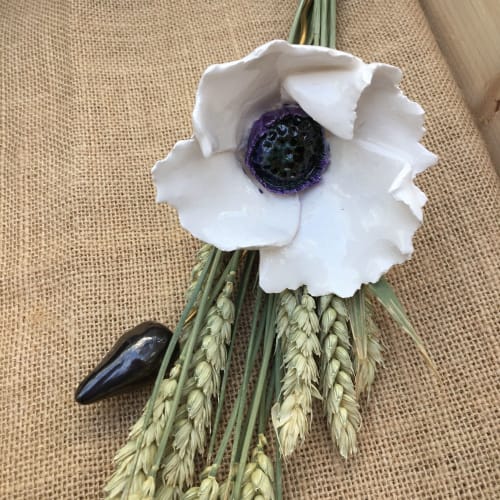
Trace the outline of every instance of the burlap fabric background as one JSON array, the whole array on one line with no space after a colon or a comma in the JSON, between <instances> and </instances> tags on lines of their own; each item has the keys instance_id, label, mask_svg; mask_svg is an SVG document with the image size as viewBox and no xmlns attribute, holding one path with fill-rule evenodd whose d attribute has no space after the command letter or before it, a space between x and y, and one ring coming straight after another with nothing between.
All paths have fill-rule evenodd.
<instances>
[{"instance_id":1,"label":"burlap fabric background","mask_svg":"<svg viewBox=\"0 0 500 500\"><path fill-rule=\"evenodd\" d=\"M179 228L175 212L155 205L150 168L179 139L190 135L190 113L199 76L208 64L239 58L264 41L286 36L295 7L294 1L207 2L6 0L0 4L1 48L0 313L1 317L0 498L45 499L98 498L111 469L111 459L145 402L147 391L80 408L73 401L73 389L122 331L151 317L175 325L197 243ZM382 321L386 354L370 404L365 406L359 456L345 464L330 445L324 422L317 411L309 441L286 467L286 498L490 498L499 497L499 387L498 382L499 328L499 184L482 142L416 0L352 1L339 1L339 48L351 51L369 61L380 60L401 66L405 71L404 88L411 97L422 103L428 113L426 145L441 156L440 164L418 179L429 197L424 228L417 234L415 258L389 275L439 366L441 377L436 381L416 354L411 342L388 321Z\"/></svg>"}]
</instances>

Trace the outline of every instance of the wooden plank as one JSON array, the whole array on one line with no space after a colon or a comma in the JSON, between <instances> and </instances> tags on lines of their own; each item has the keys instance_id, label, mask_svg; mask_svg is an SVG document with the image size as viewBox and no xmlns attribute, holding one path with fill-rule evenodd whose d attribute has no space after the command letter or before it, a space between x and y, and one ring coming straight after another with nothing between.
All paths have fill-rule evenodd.
<instances>
[{"instance_id":1,"label":"wooden plank","mask_svg":"<svg viewBox=\"0 0 500 500\"><path fill-rule=\"evenodd\" d=\"M483 134L498 172L500 173L500 0L420 0L441 49L449 64L469 106Z\"/></svg>"}]
</instances>

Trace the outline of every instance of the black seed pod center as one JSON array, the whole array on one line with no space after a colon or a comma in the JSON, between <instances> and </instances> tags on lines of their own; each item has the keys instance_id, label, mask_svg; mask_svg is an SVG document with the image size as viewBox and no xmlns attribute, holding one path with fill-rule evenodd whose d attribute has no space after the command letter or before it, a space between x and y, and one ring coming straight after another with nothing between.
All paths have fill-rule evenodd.
<instances>
[{"instance_id":1,"label":"black seed pod center","mask_svg":"<svg viewBox=\"0 0 500 500\"><path fill-rule=\"evenodd\" d=\"M322 127L299 108L288 106L277 110L266 113L254 123L249 139L246 160L247 166L261 184L269 190L278 193L296 193L318 182L329 161L329 151L328 144L324 138Z\"/></svg>"}]
</instances>

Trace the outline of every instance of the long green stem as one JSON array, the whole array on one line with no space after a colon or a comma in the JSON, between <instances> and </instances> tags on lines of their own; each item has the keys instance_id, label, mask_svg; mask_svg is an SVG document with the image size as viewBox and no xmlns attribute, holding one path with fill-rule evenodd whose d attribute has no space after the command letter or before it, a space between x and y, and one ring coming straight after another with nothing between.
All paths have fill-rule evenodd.
<instances>
[{"instance_id":1,"label":"long green stem","mask_svg":"<svg viewBox=\"0 0 500 500\"><path fill-rule=\"evenodd\" d=\"M265 401L263 401L259 418L258 434L265 434L266 429L269 417L274 400L277 398L276 391L276 376L280 377L280 364L276 362L278 354L279 341L276 345L274 360L272 364L272 369L268 379ZM277 302L275 302L276 306Z\"/></svg>"},{"instance_id":2,"label":"long green stem","mask_svg":"<svg viewBox=\"0 0 500 500\"><path fill-rule=\"evenodd\" d=\"M296 12L292 25L288 39L288 43L297 43L297 36L300 30L300 22L302 14L306 1L307 0L301 0Z\"/></svg>"},{"instance_id":3,"label":"long green stem","mask_svg":"<svg viewBox=\"0 0 500 500\"><path fill-rule=\"evenodd\" d=\"M266 429L271 407L273 402L274 390L274 380L275 364L273 363L272 370L267 380L267 388L265 396L262 401L260 410L259 415L258 434L265 434Z\"/></svg>"},{"instance_id":4,"label":"long green stem","mask_svg":"<svg viewBox=\"0 0 500 500\"><path fill-rule=\"evenodd\" d=\"M328 28L329 8L329 0L321 0L321 18L320 41L320 46L328 46L329 44Z\"/></svg>"},{"instance_id":5,"label":"long green stem","mask_svg":"<svg viewBox=\"0 0 500 500\"><path fill-rule=\"evenodd\" d=\"M281 345L279 341L276 344L274 364L275 371L274 374L274 390L275 402L278 402L281 391L281 369L283 361L282 360ZM283 496L282 487L282 470L281 453L279 444L275 446L275 460L276 464L275 471L275 490L276 500L282 500ZM277 434L275 441L277 444Z\"/></svg>"},{"instance_id":6,"label":"long green stem","mask_svg":"<svg viewBox=\"0 0 500 500\"><path fill-rule=\"evenodd\" d=\"M330 0L329 19L329 38L328 45L331 49L336 47L336 0Z\"/></svg>"},{"instance_id":7,"label":"long green stem","mask_svg":"<svg viewBox=\"0 0 500 500\"><path fill-rule=\"evenodd\" d=\"M235 425L238 414L239 405L238 404L240 399L238 397L234 405L220 444L216 454L213 466L210 473L211 476L215 477L216 475L229 441L232 432Z\"/></svg>"},{"instance_id":8,"label":"long green stem","mask_svg":"<svg viewBox=\"0 0 500 500\"><path fill-rule=\"evenodd\" d=\"M238 413L236 426L233 441L233 448L232 450L229 471L231 474L232 469L238 458L239 445L241 429L243 424L244 416L244 410L246 402L247 392L252 369L254 365L255 359L261 343L264 332L264 328L260 325L258 321L260 314L262 304L263 294L262 290L258 286L256 301L252 321L250 336L250 341L253 345L248 348L245 363L245 369L243 378L238 397Z\"/></svg>"},{"instance_id":9,"label":"long green stem","mask_svg":"<svg viewBox=\"0 0 500 500\"><path fill-rule=\"evenodd\" d=\"M166 422L164 431L155 456L154 465L148 475L154 479L159 468L173 425L176 415L185 382L187 378L194 347L209 305L208 300L218 265L223 252L217 249L204 291L202 295L192 331L179 359L182 368L168 418Z\"/></svg>"},{"instance_id":10,"label":"long green stem","mask_svg":"<svg viewBox=\"0 0 500 500\"><path fill-rule=\"evenodd\" d=\"M275 297L271 295L267 297L268 304L266 318L266 328L262 361L255 390L253 403L251 407L246 431L241 452L239 465L234 487L234 492L237 499L240 495L241 485L254 429L259 409L262 394L274 343L275 335Z\"/></svg>"},{"instance_id":11,"label":"long green stem","mask_svg":"<svg viewBox=\"0 0 500 500\"><path fill-rule=\"evenodd\" d=\"M326 47L335 48L336 40L336 0L301 0L293 20L288 39L289 43L301 43L311 45L317 45Z\"/></svg>"},{"instance_id":12,"label":"long green stem","mask_svg":"<svg viewBox=\"0 0 500 500\"><path fill-rule=\"evenodd\" d=\"M229 377L228 377L232 359L238 325L245 297L246 297L251 274L255 258L255 252L251 252L246 258L244 266L244 274L239 289L238 297L236 302L235 315L233 330L231 341L228 351L226 363L223 376L213 428L207 456L208 463L210 463L214 449L224 403L227 385Z\"/></svg>"},{"instance_id":13,"label":"long green stem","mask_svg":"<svg viewBox=\"0 0 500 500\"><path fill-rule=\"evenodd\" d=\"M315 0L313 6L312 20L311 25L311 29L313 37L313 45L320 45L320 40L321 18L321 5L320 0Z\"/></svg>"},{"instance_id":14,"label":"long green stem","mask_svg":"<svg viewBox=\"0 0 500 500\"><path fill-rule=\"evenodd\" d=\"M267 294L264 294L264 301L262 314L259 316L260 324L259 328L263 331L264 336L268 335L269 328L268 323L270 315L270 309L272 306L271 296ZM254 403L260 408L260 394L258 396L259 400L255 400L256 396L255 390L250 403L250 409ZM237 462L239 463L241 459L243 441L239 443L238 450L236 457ZM245 404L247 399L246 396L241 407L241 419L243 420ZM250 415L246 415L245 425L243 426L246 430L247 435ZM252 367L255 363L255 356L254 356L252 360ZM252 432L253 428L249 431ZM256 356L257 352L256 350L255 354Z\"/></svg>"}]
</instances>

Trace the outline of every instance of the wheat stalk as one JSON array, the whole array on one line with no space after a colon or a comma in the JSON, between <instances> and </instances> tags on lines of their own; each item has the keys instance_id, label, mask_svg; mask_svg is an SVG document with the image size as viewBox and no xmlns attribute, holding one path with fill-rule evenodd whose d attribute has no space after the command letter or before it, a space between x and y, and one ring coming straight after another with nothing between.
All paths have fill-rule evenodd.
<instances>
[{"instance_id":1,"label":"wheat stalk","mask_svg":"<svg viewBox=\"0 0 500 500\"><path fill-rule=\"evenodd\" d=\"M151 421L144 432L144 420L146 412L146 407L141 417L132 428L129 434L127 442L117 453L114 459L116 469L104 489L108 500L120 499L127 491L128 483L132 484L128 493L131 496L135 494L142 496L146 481L146 476L152 467L157 449L171 406L171 402L176 389L181 367L177 363L170 372L170 377L162 381L158 395L155 402Z\"/></svg>"},{"instance_id":2,"label":"wheat stalk","mask_svg":"<svg viewBox=\"0 0 500 500\"><path fill-rule=\"evenodd\" d=\"M231 299L235 272L231 272L226 283L215 304L208 311L205 325L201 333L198 347L193 356L189 377L183 390L182 404L179 408L174 423L173 439L170 452L162 462L162 476L166 485L182 487L186 484L191 486L194 476L194 458L197 451L202 453L205 447L206 435L206 429L210 426L212 409L212 398L218 394L220 383L220 374L225 365L227 353L227 345L230 341L232 324L234 320L234 305Z\"/></svg>"},{"instance_id":3,"label":"wheat stalk","mask_svg":"<svg viewBox=\"0 0 500 500\"><path fill-rule=\"evenodd\" d=\"M279 401L273 406L272 413L273 424L277 433L282 453L285 457L290 455L304 438L309 428L312 411L312 396L321 398L315 384L318 380L318 371L314 357L320 353L320 345L317 335L319 328L319 321L315 309L315 300L303 287L293 298L288 290L280 294L277 322L278 335L282 337L282 341L284 368L284 376Z\"/></svg>"},{"instance_id":4,"label":"wheat stalk","mask_svg":"<svg viewBox=\"0 0 500 500\"><path fill-rule=\"evenodd\" d=\"M357 435L361 420L353 382L354 371L350 355L351 349L347 324L347 312L344 302L339 298L332 295L320 297L320 313L321 339L322 345L320 371L320 384L324 402L324 409L331 432L332 439L336 444L341 455L345 458L357 451L356 445Z\"/></svg>"},{"instance_id":5,"label":"wheat stalk","mask_svg":"<svg viewBox=\"0 0 500 500\"><path fill-rule=\"evenodd\" d=\"M250 500L260 496L268 500L275 500L274 483L274 470L272 462L265 452L268 443L264 435L261 432L258 436L258 442L252 453L251 461L246 465L243 477L241 499L244 500Z\"/></svg>"}]
</instances>

